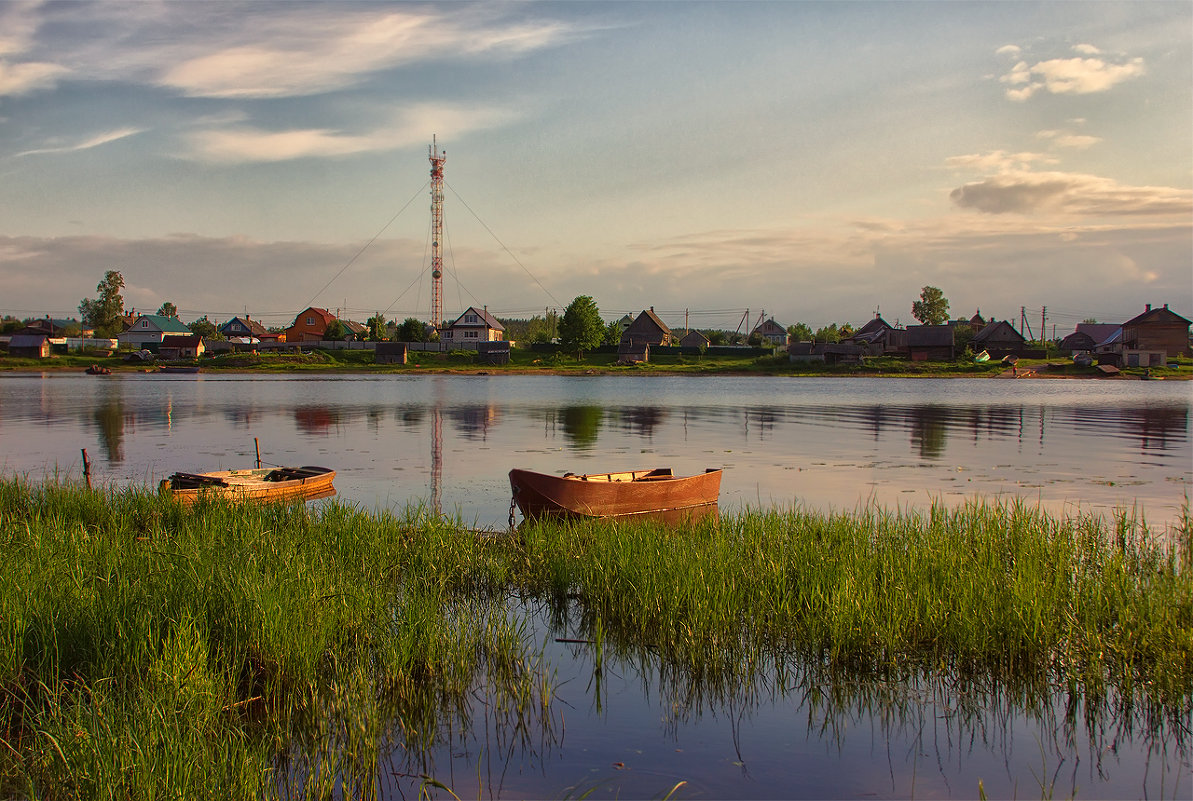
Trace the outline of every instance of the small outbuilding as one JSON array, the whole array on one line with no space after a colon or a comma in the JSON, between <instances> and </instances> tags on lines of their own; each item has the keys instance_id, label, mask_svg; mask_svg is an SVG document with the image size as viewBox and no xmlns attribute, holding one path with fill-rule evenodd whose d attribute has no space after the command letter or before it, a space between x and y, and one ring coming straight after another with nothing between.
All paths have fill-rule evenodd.
<instances>
[{"instance_id":1,"label":"small outbuilding","mask_svg":"<svg viewBox=\"0 0 1193 801\"><path fill-rule=\"evenodd\" d=\"M30 358L48 358L50 354L50 347L49 336L42 334L13 334L10 340L8 349L9 355Z\"/></svg>"}]
</instances>

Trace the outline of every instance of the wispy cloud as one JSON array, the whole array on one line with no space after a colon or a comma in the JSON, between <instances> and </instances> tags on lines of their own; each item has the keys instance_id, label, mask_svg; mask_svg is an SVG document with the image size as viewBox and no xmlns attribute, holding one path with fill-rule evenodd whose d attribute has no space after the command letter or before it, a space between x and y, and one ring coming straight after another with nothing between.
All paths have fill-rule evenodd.
<instances>
[{"instance_id":1,"label":"wispy cloud","mask_svg":"<svg viewBox=\"0 0 1193 801\"><path fill-rule=\"evenodd\" d=\"M1101 216L1136 215L1188 215L1193 212L1193 191L1168 187L1140 186L1127 186L1108 178L1074 173L1012 171L989 177L981 181L965 184L949 193L951 200L958 206L992 214L1017 213L1021 214L1050 213Z\"/></svg>"},{"instance_id":2,"label":"wispy cloud","mask_svg":"<svg viewBox=\"0 0 1193 801\"><path fill-rule=\"evenodd\" d=\"M1049 141L1059 147L1084 150L1102 141L1100 137L1078 134L1061 130L1042 130L1036 133L1037 138Z\"/></svg>"},{"instance_id":3,"label":"wispy cloud","mask_svg":"<svg viewBox=\"0 0 1193 801\"><path fill-rule=\"evenodd\" d=\"M59 65L45 62L31 62L11 63L0 59L0 97L9 96L18 96L55 85L59 78L68 72L68 69Z\"/></svg>"},{"instance_id":4,"label":"wispy cloud","mask_svg":"<svg viewBox=\"0 0 1193 801\"><path fill-rule=\"evenodd\" d=\"M235 98L267 98L319 94L355 84L372 73L413 62L443 59L445 52L454 56L509 56L558 45L575 35L573 31L559 22L512 22L489 19L484 16L444 15L435 11L413 10L379 14L375 12L348 14L333 6L300 8L278 20L260 20L235 43L216 43L216 50L184 59L163 72L157 82L192 96Z\"/></svg>"},{"instance_id":5,"label":"wispy cloud","mask_svg":"<svg viewBox=\"0 0 1193 801\"><path fill-rule=\"evenodd\" d=\"M334 158L364 153L385 152L425 141L427 130L451 130L456 136L505 124L516 117L516 112L498 108L467 108L427 104L405 110L377 129L361 133L327 129L298 129L270 131L248 126L202 130L189 135L190 152L188 157L194 160L215 163L279 162L304 158Z\"/></svg>"},{"instance_id":6,"label":"wispy cloud","mask_svg":"<svg viewBox=\"0 0 1193 801\"><path fill-rule=\"evenodd\" d=\"M1099 49L1090 44L1080 44L1072 48L1080 57L1047 59L1030 64L1024 60L1019 61L999 80L1010 87L1006 90L1007 99L1022 102L1042 91L1054 94L1092 94L1106 91L1121 83L1144 75L1146 71L1143 58L1105 57ZM1021 51L1004 46L998 50L999 54L1018 56Z\"/></svg>"},{"instance_id":7,"label":"wispy cloud","mask_svg":"<svg viewBox=\"0 0 1193 801\"><path fill-rule=\"evenodd\" d=\"M1023 170L1029 168L1033 163L1052 164L1056 163L1056 159L1045 154L1030 152L1009 153L999 150L984 154L969 154L946 158L946 166L951 168L975 171L985 173L1003 173Z\"/></svg>"},{"instance_id":8,"label":"wispy cloud","mask_svg":"<svg viewBox=\"0 0 1193 801\"><path fill-rule=\"evenodd\" d=\"M137 128L124 128L95 135L85 140L71 144L62 145L28 150L15 154L17 156L23 156L83 151L100 146L141 133L145 129Z\"/></svg>"}]
</instances>

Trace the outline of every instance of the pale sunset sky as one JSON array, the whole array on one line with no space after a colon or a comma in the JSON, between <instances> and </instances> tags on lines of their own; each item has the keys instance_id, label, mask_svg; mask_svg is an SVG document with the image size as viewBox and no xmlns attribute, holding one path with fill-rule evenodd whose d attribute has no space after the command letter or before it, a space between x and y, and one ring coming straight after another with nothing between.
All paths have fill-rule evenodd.
<instances>
[{"instance_id":1,"label":"pale sunset sky","mask_svg":"<svg viewBox=\"0 0 1193 801\"><path fill-rule=\"evenodd\" d=\"M1161 303L1193 319L1193 2L571 2L561 3L105 2L0 2L0 315L70 317L110 268L124 274L126 306L151 313L170 300L184 321L249 314L269 325L284 325L311 304L356 320L431 316L429 143L446 150L444 311L449 321L471 305L504 317L528 317L590 294L608 321L651 306L672 327L736 329L748 308L751 327L762 313L782 324L865 323L877 308L889 323L913 324L910 307L925 284L942 288L953 316L1041 320L1062 337L1084 318L1119 323Z\"/></svg>"}]
</instances>

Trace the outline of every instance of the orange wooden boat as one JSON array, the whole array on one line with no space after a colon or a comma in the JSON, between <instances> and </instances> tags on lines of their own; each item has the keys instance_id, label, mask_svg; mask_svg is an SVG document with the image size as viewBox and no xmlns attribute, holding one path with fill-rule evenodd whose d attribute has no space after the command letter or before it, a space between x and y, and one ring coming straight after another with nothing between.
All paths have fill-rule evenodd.
<instances>
[{"instance_id":1,"label":"orange wooden boat","mask_svg":"<svg viewBox=\"0 0 1193 801\"><path fill-rule=\"evenodd\" d=\"M556 476L519 469L510 470L509 475L514 502L527 520L546 516L612 518L634 518L643 517L671 521L700 518L716 514L722 473L722 469L709 469L693 476L675 476L670 468L595 474Z\"/></svg>"},{"instance_id":2,"label":"orange wooden boat","mask_svg":"<svg viewBox=\"0 0 1193 801\"><path fill-rule=\"evenodd\" d=\"M236 501L249 501L268 502L301 498L307 500L335 495L333 483L335 471L324 467L305 466L221 471L202 473L175 473L160 483L160 492L171 495L184 504L190 504L202 497L214 498L221 497Z\"/></svg>"}]
</instances>

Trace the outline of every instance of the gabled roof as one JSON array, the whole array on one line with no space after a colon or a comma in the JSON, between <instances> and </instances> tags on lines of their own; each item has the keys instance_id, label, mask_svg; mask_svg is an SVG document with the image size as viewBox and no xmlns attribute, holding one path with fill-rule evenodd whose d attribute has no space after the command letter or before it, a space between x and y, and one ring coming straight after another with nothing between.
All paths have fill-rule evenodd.
<instances>
[{"instance_id":1,"label":"gabled roof","mask_svg":"<svg viewBox=\"0 0 1193 801\"><path fill-rule=\"evenodd\" d=\"M752 333L757 333L764 334L769 331L780 332L786 334L786 329L779 324L772 318L760 324L754 329Z\"/></svg>"},{"instance_id":2,"label":"gabled roof","mask_svg":"<svg viewBox=\"0 0 1193 801\"><path fill-rule=\"evenodd\" d=\"M992 340L999 341L1012 340L1018 342L1026 342L1025 338L1006 321L998 321L992 320L973 336L973 343L981 343Z\"/></svg>"},{"instance_id":3,"label":"gabled roof","mask_svg":"<svg viewBox=\"0 0 1193 801\"><path fill-rule=\"evenodd\" d=\"M169 317L162 315L140 315L134 324L133 329L146 327L141 325L143 321L148 322L150 326L164 333L180 333L187 334L191 333L190 329L176 317Z\"/></svg>"},{"instance_id":4,"label":"gabled roof","mask_svg":"<svg viewBox=\"0 0 1193 801\"><path fill-rule=\"evenodd\" d=\"M652 308L647 310L643 310L634 320L633 326L648 325L652 325L662 332L669 335L672 333L670 328L657 316Z\"/></svg>"},{"instance_id":5,"label":"gabled roof","mask_svg":"<svg viewBox=\"0 0 1193 801\"><path fill-rule=\"evenodd\" d=\"M1144 324L1178 324L1182 323L1187 326L1193 323L1189 320L1169 310L1166 304L1164 307L1148 309L1142 314L1130 320L1123 324L1125 326L1132 326Z\"/></svg>"},{"instance_id":6,"label":"gabled roof","mask_svg":"<svg viewBox=\"0 0 1193 801\"><path fill-rule=\"evenodd\" d=\"M170 347L197 347L202 341L201 335L192 333L188 335L176 334L165 337L161 346Z\"/></svg>"},{"instance_id":7,"label":"gabled roof","mask_svg":"<svg viewBox=\"0 0 1193 801\"><path fill-rule=\"evenodd\" d=\"M217 329L222 333L227 333L226 329L235 323L239 323L242 327L247 328L252 335L259 337L269 334L267 329L260 323L249 318L242 318L238 316L229 320Z\"/></svg>"},{"instance_id":8,"label":"gabled roof","mask_svg":"<svg viewBox=\"0 0 1193 801\"><path fill-rule=\"evenodd\" d=\"M879 316L876 316L854 333L851 338L856 339L870 339L875 335L887 330L894 330L892 326Z\"/></svg>"},{"instance_id":9,"label":"gabled roof","mask_svg":"<svg viewBox=\"0 0 1193 801\"><path fill-rule=\"evenodd\" d=\"M1088 323L1078 323L1076 327L1075 333L1081 333L1087 335L1096 346L1108 340L1121 330L1122 326L1118 324Z\"/></svg>"},{"instance_id":10,"label":"gabled roof","mask_svg":"<svg viewBox=\"0 0 1193 801\"><path fill-rule=\"evenodd\" d=\"M704 344L708 344L710 341L707 336L696 330L691 330L680 339L680 344L686 346Z\"/></svg>"},{"instance_id":11,"label":"gabled roof","mask_svg":"<svg viewBox=\"0 0 1193 801\"><path fill-rule=\"evenodd\" d=\"M479 317L484 325L491 329L504 331L506 327L494 317L488 313L486 309L479 310L474 307L469 307L448 327L457 327L476 326L482 323L467 323L463 322L465 316L471 313Z\"/></svg>"},{"instance_id":12,"label":"gabled roof","mask_svg":"<svg viewBox=\"0 0 1193 801\"><path fill-rule=\"evenodd\" d=\"M324 326L328 325L337 318L327 310L319 307L307 307L296 315L294 325L297 325L299 318L310 315L320 318Z\"/></svg>"},{"instance_id":13,"label":"gabled roof","mask_svg":"<svg viewBox=\"0 0 1193 801\"><path fill-rule=\"evenodd\" d=\"M13 334L9 342L9 348L20 348L41 347L48 341L49 337L43 334Z\"/></svg>"}]
</instances>

